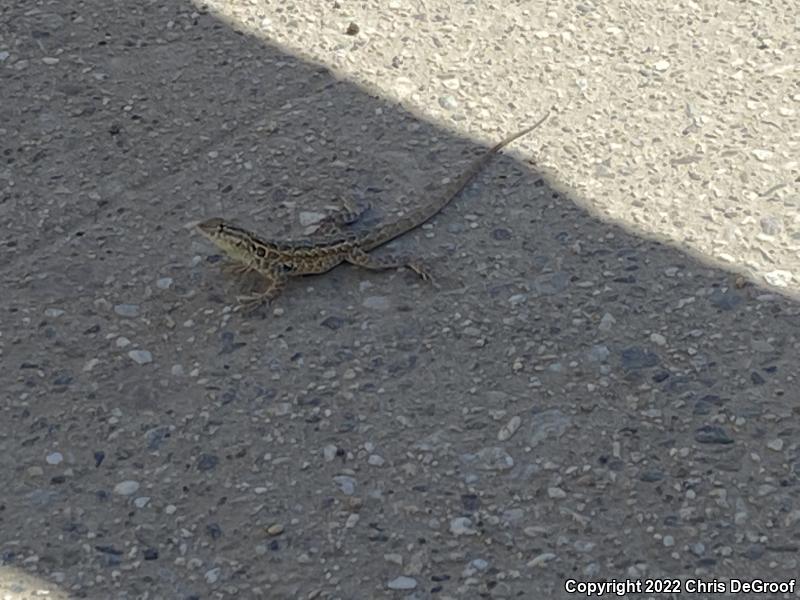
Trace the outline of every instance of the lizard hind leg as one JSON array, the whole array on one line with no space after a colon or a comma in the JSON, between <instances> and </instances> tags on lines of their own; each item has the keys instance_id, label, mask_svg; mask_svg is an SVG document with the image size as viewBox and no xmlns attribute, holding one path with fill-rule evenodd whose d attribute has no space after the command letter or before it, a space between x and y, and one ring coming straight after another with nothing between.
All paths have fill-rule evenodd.
<instances>
[{"instance_id":1,"label":"lizard hind leg","mask_svg":"<svg viewBox=\"0 0 800 600\"><path fill-rule=\"evenodd\" d=\"M317 238L333 236L341 233L345 228L357 222L365 212L370 209L370 205L360 208L350 200L341 200L342 208L339 209L320 220L316 229L311 236Z\"/></svg>"},{"instance_id":2,"label":"lizard hind leg","mask_svg":"<svg viewBox=\"0 0 800 600\"><path fill-rule=\"evenodd\" d=\"M415 272L425 281L432 281L432 277L425 268L415 261L401 258L395 256L375 257L360 249L353 248L345 258L348 263L371 270L383 270L399 268L408 268Z\"/></svg>"},{"instance_id":3,"label":"lizard hind leg","mask_svg":"<svg viewBox=\"0 0 800 600\"><path fill-rule=\"evenodd\" d=\"M352 201L348 199L341 200L342 208L332 214L328 217L341 227L351 225L357 222L362 216L366 212L371 208L369 204L362 207L360 207Z\"/></svg>"}]
</instances>

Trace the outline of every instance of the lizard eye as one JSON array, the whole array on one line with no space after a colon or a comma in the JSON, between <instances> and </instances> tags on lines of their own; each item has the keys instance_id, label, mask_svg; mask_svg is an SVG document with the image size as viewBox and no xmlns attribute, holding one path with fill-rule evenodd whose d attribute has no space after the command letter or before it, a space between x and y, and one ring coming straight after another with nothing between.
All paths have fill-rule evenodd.
<instances>
[{"instance_id":1,"label":"lizard eye","mask_svg":"<svg viewBox=\"0 0 800 600\"><path fill-rule=\"evenodd\" d=\"M285 272L289 272L293 270L294 269L293 265L283 263L280 267L281 271Z\"/></svg>"},{"instance_id":2,"label":"lizard eye","mask_svg":"<svg viewBox=\"0 0 800 600\"><path fill-rule=\"evenodd\" d=\"M264 248L262 247L257 247L255 252L257 256L262 257L266 256L266 252Z\"/></svg>"}]
</instances>

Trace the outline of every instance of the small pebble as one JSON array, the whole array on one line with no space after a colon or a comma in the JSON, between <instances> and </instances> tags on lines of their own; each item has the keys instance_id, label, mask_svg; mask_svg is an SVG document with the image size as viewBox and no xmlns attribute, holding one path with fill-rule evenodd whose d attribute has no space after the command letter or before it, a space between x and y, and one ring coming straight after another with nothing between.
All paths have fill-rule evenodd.
<instances>
[{"instance_id":1,"label":"small pebble","mask_svg":"<svg viewBox=\"0 0 800 600\"><path fill-rule=\"evenodd\" d=\"M587 358L593 362L597 362L602 363L606 362L610 354L609 348L605 345L594 345L587 353Z\"/></svg>"},{"instance_id":2,"label":"small pebble","mask_svg":"<svg viewBox=\"0 0 800 600\"><path fill-rule=\"evenodd\" d=\"M51 465L56 465L60 464L63 460L63 455L59 452L54 452L46 456L46 462Z\"/></svg>"},{"instance_id":3,"label":"small pebble","mask_svg":"<svg viewBox=\"0 0 800 600\"><path fill-rule=\"evenodd\" d=\"M121 316L130 318L139 316L139 306L134 304L118 304L114 306L114 312Z\"/></svg>"},{"instance_id":4,"label":"small pebble","mask_svg":"<svg viewBox=\"0 0 800 600\"><path fill-rule=\"evenodd\" d=\"M499 241L503 241L508 240L512 238L512 233L510 230L503 228L497 228L492 231L492 239Z\"/></svg>"},{"instance_id":5,"label":"small pebble","mask_svg":"<svg viewBox=\"0 0 800 600\"><path fill-rule=\"evenodd\" d=\"M360 517L358 513L353 513L348 516L345 525L346 528L351 529L355 527L359 523Z\"/></svg>"},{"instance_id":6,"label":"small pebble","mask_svg":"<svg viewBox=\"0 0 800 600\"><path fill-rule=\"evenodd\" d=\"M781 233L782 229L782 224L781 220L775 217L770 216L766 216L761 218L759 222L762 232L767 235L771 236L775 236Z\"/></svg>"},{"instance_id":7,"label":"small pebble","mask_svg":"<svg viewBox=\"0 0 800 600\"><path fill-rule=\"evenodd\" d=\"M767 443L767 447L777 452L781 452L784 446L784 441L779 438L771 440Z\"/></svg>"},{"instance_id":8,"label":"small pebble","mask_svg":"<svg viewBox=\"0 0 800 600\"><path fill-rule=\"evenodd\" d=\"M341 328L345 323L344 319L338 316L331 315L326 318L320 323L322 326L332 330L337 330Z\"/></svg>"},{"instance_id":9,"label":"small pebble","mask_svg":"<svg viewBox=\"0 0 800 600\"><path fill-rule=\"evenodd\" d=\"M338 450L337 446L331 444L327 444L323 449L323 457L326 462L330 462L334 460L336 456Z\"/></svg>"},{"instance_id":10,"label":"small pebble","mask_svg":"<svg viewBox=\"0 0 800 600\"><path fill-rule=\"evenodd\" d=\"M754 149L752 152L753 156L758 160L762 162L769 160L773 154L772 152L764 149Z\"/></svg>"},{"instance_id":11,"label":"small pebble","mask_svg":"<svg viewBox=\"0 0 800 600\"><path fill-rule=\"evenodd\" d=\"M221 572L221 567L217 567L207 571L205 574L205 579L207 583L212 584L216 583L219 579Z\"/></svg>"},{"instance_id":12,"label":"small pebble","mask_svg":"<svg viewBox=\"0 0 800 600\"><path fill-rule=\"evenodd\" d=\"M553 553L546 552L538 555L531 560L527 564L528 567L535 567L543 565L548 562L556 558L556 555Z\"/></svg>"},{"instance_id":13,"label":"small pebble","mask_svg":"<svg viewBox=\"0 0 800 600\"><path fill-rule=\"evenodd\" d=\"M764 280L770 285L783 288L789 286L794 278L792 273L790 271L782 270L774 270L764 274Z\"/></svg>"},{"instance_id":14,"label":"small pebble","mask_svg":"<svg viewBox=\"0 0 800 600\"><path fill-rule=\"evenodd\" d=\"M139 490L140 485L137 481L127 480L119 483L114 487L114 493L120 495L125 496L129 496L135 493Z\"/></svg>"},{"instance_id":15,"label":"small pebble","mask_svg":"<svg viewBox=\"0 0 800 600\"><path fill-rule=\"evenodd\" d=\"M473 527L472 521L467 517L458 517L451 520L450 527L450 532L454 535L458 536L463 535L474 535L478 532Z\"/></svg>"},{"instance_id":16,"label":"small pebble","mask_svg":"<svg viewBox=\"0 0 800 600\"><path fill-rule=\"evenodd\" d=\"M548 409L532 416L532 432L529 441L530 446L534 446L549 438L559 438L565 433L572 422L572 419L557 409Z\"/></svg>"},{"instance_id":17,"label":"small pebble","mask_svg":"<svg viewBox=\"0 0 800 600\"><path fill-rule=\"evenodd\" d=\"M458 106L458 102L453 95L446 95L445 96L441 96L438 100L439 105L443 108L449 110L455 110Z\"/></svg>"},{"instance_id":18,"label":"small pebble","mask_svg":"<svg viewBox=\"0 0 800 600\"><path fill-rule=\"evenodd\" d=\"M442 85L446 88L452 90L456 90L460 89L461 85L460 80L454 76L450 78L446 78L441 80Z\"/></svg>"},{"instance_id":19,"label":"small pebble","mask_svg":"<svg viewBox=\"0 0 800 600\"><path fill-rule=\"evenodd\" d=\"M637 346L632 346L621 350L621 360L623 368L627 370L636 370L649 368L655 366L659 363L659 359L657 355L642 348Z\"/></svg>"},{"instance_id":20,"label":"small pebble","mask_svg":"<svg viewBox=\"0 0 800 600\"><path fill-rule=\"evenodd\" d=\"M165 290L171 287L173 283L173 279L170 277L161 277L156 282L156 286L160 289Z\"/></svg>"},{"instance_id":21,"label":"small pebble","mask_svg":"<svg viewBox=\"0 0 800 600\"><path fill-rule=\"evenodd\" d=\"M197 469L200 471L209 471L215 469L219 461L219 459L215 454L204 453L200 455L197 461Z\"/></svg>"},{"instance_id":22,"label":"small pebble","mask_svg":"<svg viewBox=\"0 0 800 600\"><path fill-rule=\"evenodd\" d=\"M500 429L497 436L499 441L506 441L510 439L519 428L521 424L521 418L516 415L509 420L507 424Z\"/></svg>"},{"instance_id":23,"label":"small pebble","mask_svg":"<svg viewBox=\"0 0 800 600\"><path fill-rule=\"evenodd\" d=\"M509 524L518 523L525 517L525 511L520 508L512 508L503 511L502 516L502 522L507 525Z\"/></svg>"},{"instance_id":24,"label":"small pebble","mask_svg":"<svg viewBox=\"0 0 800 600\"><path fill-rule=\"evenodd\" d=\"M475 454L463 454L460 459L465 463L473 465L479 469L483 470L498 471L508 470L514 467L514 460L502 447L487 447L482 449Z\"/></svg>"},{"instance_id":25,"label":"small pebble","mask_svg":"<svg viewBox=\"0 0 800 600\"><path fill-rule=\"evenodd\" d=\"M413 578L405 576L400 576L388 582L387 587L393 590L414 590L417 586L417 581Z\"/></svg>"},{"instance_id":26,"label":"small pebble","mask_svg":"<svg viewBox=\"0 0 800 600\"><path fill-rule=\"evenodd\" d=\"M326 216L325 213L319 212L305 211L301 211L298 216L299 221L301 226L305 227L316 224L323 220Z\"/></svg>"},{"instance_id":27,"label":"small pebble","mask_svg":"<svg viewBox=\"0 0 800 600\"><path fill-rule=\"evenodd\" d=\"M476 558L470 562L470 566L480 571L486 570L490 564L485 560L480 558Z\"/></svg>"},{"instance_id":28,"label":"small pebble","mask_svg":"<svg viewBox=\"0 0 800 600\"><path fill-rule=\"evenodd\" d=\"M601 331L607 332L612 330L614 325L616 321L613 316L606 312L602 318L601 318L599 323L598 328Z\"/></svg>"},{"instance_id":29,"label":"small pebble","mask_svg":"<svg viewBox=\"0 0 800 600\"><path fill-rule=\"evenodd\" d=\"M140 365L148 364L153 361L152 355L149 351L143 350L133 350L128 352L128 356L135 362Z\"/></svg>"},{"instance_id":30,"label":"small pebble","mask_svg":"<svg viewBox=\"0 0 800 600\"><path fill-rule=\"evenodd\" d=\"M352 496L355 491L356 482L354 478L349 476L336 476L332 479L338 486L342 493L348 496Z\"/></svg>"},{"instance_id":31,"label":"small pebble","mask_svg":"<svg viewBox=\"0 0 800 600\"><path fill-rule=\"evenodd\" d=\"M516 294L509 297L508 302L513 306L518 306L526 302L527 298L526 294Z\"/></svg>"},{"instance_id":32,"label":"small pebble","mask_svg":"<svg viewBox=\"0 0 800 600\"><path fill-rule=\"evenodd\" d=\"M363 300L362 305L366 308L374 310L378 310L383 311L388 310L390 306L390 302L388 297L384 296L369 296Z\"/></svg>"},{"instance_id":33,"label":"small pebble","mask_svg":"<svg viewBox=\"0 0 800 600\"><path fill-rule=\"evenodd\" d=\"M744 298L731 289L725 291L717 290L710 295L709 298L710 303L720 310L731 310L735 308L743 302Z\"/></svg>"},{"instance_id":34,"label":"small pebble","mask_svg":"<svg viewBox=\"0 0 800 600\"><path fill-rule=\"evenodd\" d=\"M725 429L717 425L706 425L697 429L695 433L695 440L700 443L709 444L721 444L725 445L734 443L734 441L728 434Z\"/></svg>"},{"instance_id":35,"label":"small pebble","mask_svg":"<svg viewBox=\"0 0 800 600\"><path fill-rule=\"evenodd\" d=\"M373 454L368 457L368 463L372 466L377 466L379 467L385 465L385 459L379 455Z\"/></svg>"}]
</instances>

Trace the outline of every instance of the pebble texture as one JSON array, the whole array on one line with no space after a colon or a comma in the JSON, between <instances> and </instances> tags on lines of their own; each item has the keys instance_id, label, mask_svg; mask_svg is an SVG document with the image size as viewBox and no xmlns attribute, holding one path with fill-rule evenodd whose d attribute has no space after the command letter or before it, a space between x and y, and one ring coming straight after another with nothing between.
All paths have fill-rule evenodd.
<instances>
[{"instance_id":1,"label":"pebble texture","mask_svg":"<svg viewBox=\"0 0 800 600\"><path fill-rule=\"evenodd\" d=\"M161 2L65 4L12 0L0 18L0 180L3 304L0 322L0 596L18 598L390 598L427 599L560 597L565 578L792 578L798 571L800 308L792 295L799 284L797 34L794 10L781 3L658 6L654 3L408 2ZM300 235L345 198L371 206L356 228L389 218L428 199L483 147L553 106L550 121L498 159L435 221L391 244L390 251L420 256L436 277L433 286L404 271L373 273L343 266L322 277L294 280L276 303L247 318L233 310L234 296L259 281L222 273L223 259L185 224L219 214L273 237Z\"/></svg>"}]
</instances>

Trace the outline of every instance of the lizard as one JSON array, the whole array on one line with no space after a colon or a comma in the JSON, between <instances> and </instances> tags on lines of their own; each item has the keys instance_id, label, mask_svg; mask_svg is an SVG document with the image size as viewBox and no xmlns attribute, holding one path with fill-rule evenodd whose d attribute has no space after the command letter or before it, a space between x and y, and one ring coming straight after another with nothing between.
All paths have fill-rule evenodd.
<instances>
[{"instance_id":1,"label":"lizard","mask_svg":"<svg viewBox=\"0 0 800 600\"><path fill-rule=\"evenodd\" d=\"M331 225L336 227L353 222L359 215L348 207L331 218L322 219L324 236L282 240L262 239L252 232L218 217L208 219L196 224L197 230L234 261L233 270L241 273L255 271L267 281L264 291L253 295L236 297L241 307L256 306L270 302L281 294L290 277L324 273L343 263L348 263L371 270L381 270L405 267L414 271L424 280L432 279L427 271L414 261L393 256L373 257L370 251L426 223L452 201L502 148L541 125L549 117L549 110L538 122L503 139L474 160L458 178L447 184L438 200L419 207L400 218L365 231L328 233Z\"/></svg>"}]
</instances>

